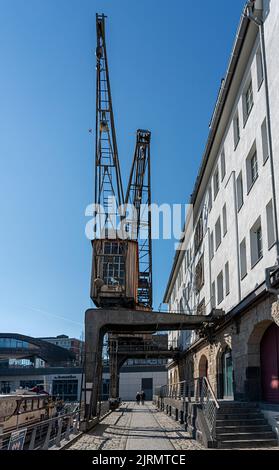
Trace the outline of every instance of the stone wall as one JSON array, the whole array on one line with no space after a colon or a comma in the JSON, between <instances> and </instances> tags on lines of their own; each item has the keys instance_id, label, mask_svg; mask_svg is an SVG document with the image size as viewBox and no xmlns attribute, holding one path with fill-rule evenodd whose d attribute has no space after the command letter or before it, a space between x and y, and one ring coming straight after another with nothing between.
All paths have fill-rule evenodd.
<instances>
[{"instance_id":1,"label":"stone wall","mask_svg":"<svg viewBox=\"0 0 279 470\"><path fill-rule=\"evenodd\" d=\"M223 370L222 359L223 353L227 350L232 350L233 372L233 387L235 400L261 401L260 354L260 345L262 337L266 330L273 322L272 312L279 308L279 302L275 300L275 296L267 295L265 298L241 314L231 319L230 323L216 334L214 345L205 340L199 344L192 346L187 354L178 364L174 364L169 370L169 377L179 374L179 381L183 380L190 381L206 375L217 397L222 399L223 393Z\"/></svg>"}]
</instances>

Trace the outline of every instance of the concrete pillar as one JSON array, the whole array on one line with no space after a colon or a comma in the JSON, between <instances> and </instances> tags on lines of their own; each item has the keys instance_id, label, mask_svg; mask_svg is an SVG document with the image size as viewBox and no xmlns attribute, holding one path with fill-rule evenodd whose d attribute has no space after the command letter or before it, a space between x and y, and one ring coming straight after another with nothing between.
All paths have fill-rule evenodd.
<instances>
[{"instance_id":1,"label":"concrete pillar","mask_svg":"<svg viewBox=\"0 0 279 470\"><path fill-rule=\"evenodd\" d=\"M111 354L110 357L109 366L110 364L110 398L115 399L119 398L119 361L117 357L117 354Z\"/></svg>"},{"instance_id":2,"label":"concrete pillar","mask_svg":"<svg viewBox=\"0 0 279 470\"><path fill-rule=\"evenodd\" d=\"M97 415L97 405L102 379L102 352L104 332L102 331L101 326L98 321L92 322L86 314L85 325L85 419L88 423L93 417Z\"/></svg>"}]
</instances>

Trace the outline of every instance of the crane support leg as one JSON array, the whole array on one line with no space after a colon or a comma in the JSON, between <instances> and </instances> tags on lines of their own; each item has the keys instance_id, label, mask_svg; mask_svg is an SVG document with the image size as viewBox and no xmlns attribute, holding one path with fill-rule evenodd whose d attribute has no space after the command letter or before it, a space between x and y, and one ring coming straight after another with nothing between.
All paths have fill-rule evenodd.
<instances>
[{"instance_id":1,"label":"crane support leg","mask_svg":"<svg viewBox=\"0 0 279 470\"><path fill-rule=\"evenodd\" d=\"M94 420L92 419L97 416L97 408L99 392L102 378L102 351L104 334L111 332L117 333L134 332L138 333L163 331L190 330L198 330L206 326L214 329L215 323L220 321L225 313L221 310L213 310L209 316L186 315L167 313L130 310L126 309L112 310L102 309L88 309L85 315L85 387L85 425L83 428L90 429ZM113 384L114 389L113 394L119 395L119 386L118 379L120 363L117 359L115 365Z\"/></svg>"},{"instance_id":2,"label":"crane support leg","mask_svg":"<svg viewBox=\"0 0 279 470\"><path fill-rule=\"evenodd\" d=\"M85 402L85 421L89 423L92 418L97 416L97 406L102 380L102 354L104 334L100 326L95 322L87 326L85 333L85 386L84 390Z\"/></svg>"}]
</instances>

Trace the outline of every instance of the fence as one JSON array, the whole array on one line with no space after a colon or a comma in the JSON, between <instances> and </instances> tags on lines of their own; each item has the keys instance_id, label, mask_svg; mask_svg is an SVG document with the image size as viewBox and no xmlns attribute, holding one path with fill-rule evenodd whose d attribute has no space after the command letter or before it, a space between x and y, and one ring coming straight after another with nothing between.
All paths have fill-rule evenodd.
<instances>
[{"instance_id":1,"label":"fence","mask_svg":"<svg viewBox=\"0 0 279 470\"><path fill-rule=\"evenodd\" d=\"M168 384L156 390L156 394L161 398L169 398L177 400L181 400L195 403L200 405L209 429L211 436L215 437L215 432L217 411L220 407L218 401L210 384L206 377L202 377L189 382L184 381L173 384Z\"/></svg>"},{"instance_id":2,"label":"fence","mask_svg":"<svg viewBox=\"0 0 279 470\"><path fill-rule=\"evenodd\" d=\"M32 424L24 426L20 426L19 428L2 433L0 432L0 450L11 450L11 444L16 432L26 430L24 442L20 448L16 450L43 450L59 448L63 444L79 433L80 422L84 416L84 407L75 409L75 411L71 412ZM101 418L109 411L109 402L100 402L98 408L98 417Z\"/></svg>"}]
</instances>

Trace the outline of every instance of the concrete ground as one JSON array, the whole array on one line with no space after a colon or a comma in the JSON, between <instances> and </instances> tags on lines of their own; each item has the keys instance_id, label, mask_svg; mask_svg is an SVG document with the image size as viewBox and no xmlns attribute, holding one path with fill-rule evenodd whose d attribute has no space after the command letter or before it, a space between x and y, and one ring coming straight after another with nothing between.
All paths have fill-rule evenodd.
<instances>
[{"instance_id":1,"label":"concrete ground","mask_svg":"<svg viewBox=\"0 0 279 470\"><path fill-rule=\"evenodd\" d=\"M90 432L82 435L72 444L68 448L68 450L194 450L203 449L196 441L190 438L188 433L183 430L181 426L168 416L161 412L157 411L155 407L150 401L143 405L130 402L122 403L120 408L110 414L98 425Z\"/></svg>"}]
</instances>

